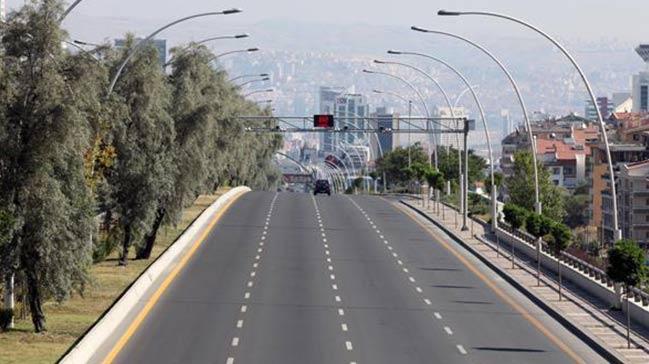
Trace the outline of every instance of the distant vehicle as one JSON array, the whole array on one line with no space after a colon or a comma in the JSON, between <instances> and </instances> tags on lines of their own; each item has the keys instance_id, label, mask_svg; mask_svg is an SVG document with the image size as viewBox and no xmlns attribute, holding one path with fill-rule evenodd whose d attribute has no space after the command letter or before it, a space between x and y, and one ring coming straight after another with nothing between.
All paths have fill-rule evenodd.
<instances>
[{"instance_id":1,"label":"distant vehicle","mask_svg":"<svg viewBox=\"0 0 649 364\"><path fill-rule=\"evenodd\" d=\"M327 180L317 180L315 183L314 191L314 195L316 195L319 193L326 193L327 195L331 195L331 191L329 181Z\"/></svg>"}]
</instances>

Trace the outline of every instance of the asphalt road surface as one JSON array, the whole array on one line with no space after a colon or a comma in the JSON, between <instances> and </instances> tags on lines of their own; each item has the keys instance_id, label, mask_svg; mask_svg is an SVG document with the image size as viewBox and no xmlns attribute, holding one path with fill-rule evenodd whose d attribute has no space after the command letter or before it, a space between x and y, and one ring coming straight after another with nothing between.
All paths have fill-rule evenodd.
<instances>
[{"instance_id":1,"label":"asphalt road surface","mask_svg":"<svg viewBox=\"0 0 649 364\"><path fill-rule=\"evenodd\" d=\"M116 357L115 363L411 363L524 363L605 362L596 354L459 247L420 220L405 213L390 202L379 197L334 195L330 197L293 193L252 192L243 196L226 212L196 253L167 289Z\"/></svg>"}]
</instances>

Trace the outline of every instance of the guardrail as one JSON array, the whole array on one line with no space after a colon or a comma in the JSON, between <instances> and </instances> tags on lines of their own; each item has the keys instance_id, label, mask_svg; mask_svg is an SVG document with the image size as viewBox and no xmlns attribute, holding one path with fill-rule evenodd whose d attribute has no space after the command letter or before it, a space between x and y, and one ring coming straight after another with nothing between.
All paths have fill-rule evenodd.
<instances>
[{"instance_id":1,"label":"guardrail","mask_svg":"<svg viewBox=\"0 0 649 364\"><path fill-rule=\"evenodd\" d=\"M576 271L600 283L614 291L615 282L607 275L605 271L577 257L565 252L561 252L560 257L548 246L548 244L542 241L541 247L542 251L556 259L560 259L565 264L571 267ZM514 229L505 222L499 221L498 227L513 235L531 247L536 249L536 237L524 231ZM626 291L625 287L621 287L621 293L626 293L628 294L630 299L643 307L649 306L649 293L635 286L630 286L627 293ZM445 206L457 211L455 206L442 202ZM484 223L481 219L471 218L475 221L484 225Z\"/></svg>"}]
</instances>

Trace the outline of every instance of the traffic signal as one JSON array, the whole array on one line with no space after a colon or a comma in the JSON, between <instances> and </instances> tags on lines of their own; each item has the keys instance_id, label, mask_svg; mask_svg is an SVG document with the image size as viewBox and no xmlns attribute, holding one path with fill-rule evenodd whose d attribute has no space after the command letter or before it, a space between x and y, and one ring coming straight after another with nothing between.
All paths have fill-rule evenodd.
<instances>
[{"instance_id":1,"label":"traffic signal","mask_svg":"<svg viewBox=\"0 0 649 364\"><path fill-rule=\"evenodd\" d=\"M314 127L317 128L334 128L334 119L333 115L314 115Z\"/></svg>"}]
</instances>

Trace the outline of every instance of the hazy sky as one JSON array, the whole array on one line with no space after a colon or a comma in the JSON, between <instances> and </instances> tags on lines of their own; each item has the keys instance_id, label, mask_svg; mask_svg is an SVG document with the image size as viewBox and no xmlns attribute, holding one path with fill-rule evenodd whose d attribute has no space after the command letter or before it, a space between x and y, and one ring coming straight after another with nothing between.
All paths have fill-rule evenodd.
<instances>
[{"instance_id":1,"label":"hazy sky","mask_svg":"<svg viewBox=\"0 0 649 364\"><path fill-rule=\"evenodd\" d=\"M444 27L457 30L461 19L467 30L491 31L497 34L507 34L517 27L495 19L482 18L442 19L434 15L438 9L492 10L509 13L529 20L563 38L583 38L596 40L604 38L616 38L631 42L649 41L649 30L646 26L649 4L649 0L412 0L390 1L382 0L234 0L226 1L204 0L84 0L71 16L81 16L85 15L133 18L170 19L198 12L239 6L245 11L227 22L246 23L272 19L302 20L307 22L384 25L397 25L408 26L413 24ZM25 0L7 0L9 8L21 5Z\"/></svg>"}]
</instances>

